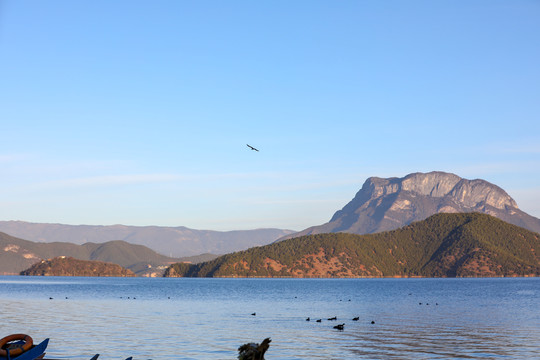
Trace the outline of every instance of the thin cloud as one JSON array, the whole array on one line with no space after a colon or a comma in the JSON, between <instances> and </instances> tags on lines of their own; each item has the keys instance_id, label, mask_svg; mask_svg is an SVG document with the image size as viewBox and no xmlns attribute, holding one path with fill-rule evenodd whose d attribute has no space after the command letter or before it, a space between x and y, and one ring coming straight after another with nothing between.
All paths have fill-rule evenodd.
<instances>
[{"instance_id":1,"label":"thin cloud","mask_svg":"<svg viewBox=\"0 0 540 360\"><path fill-rule=\"evenodd\" d=\"M185 178L184 176L172 174L127 174L125 175L109 175L64 179L47 182L40 184L44 187L56 188L67 187L86 187L113 186L134 184L155 183L159 183L177 181Z\"/></svg>"},{"instance_id":2,"label":"thin cloud","mask_svg":"<svg viewBox=\"0 0 540 360\"><path fill-rule=\"evenodd\" d=\"M483 148L483 151L487 153L493 154L506 155L504 154L510 155L514 154L525 155L527 154L534 155L540 154L540 144L536 141L532 143L524 142L518 143L502 143L489 145Z\"/></svg>"},{"instance_id":3,"label":"thin cloud","mask_svg":"<svg viewBox=\"0 0 540 360\"><path fill-rule=\"evenodd\" d=\"M269 179L282 178L285 176L296 176L291 174L280 174L268 172L254 172L252 173L221 173L199 174L179 174L163 173L141 174L129 174L107 175L88 176L64 178L37 183L31 183L32 187L37 188L72 188L117 186L135 184L148 184L157 183L176 182L180 181L185 182L198 182L196 183L213 182L223 180Z\"/></svg>"},{"instance_id":4,"label":"thin cloud","mask_svg":"<svg viewBox=\"0 0 540 360\"><path fill-rule=\"evenodd\" d=\"M84 187L107 186L127 185L132 184L159 183L182 181L198 181L205 180L234 179L260 177L264 177L264 174L235 173L213 174L180 174L156 173L154 174L132 174L110 175L89 176L55 180L42 183L41 186L46 187Z\"/></svg>"},{"instance_id":5,"label":"thin cloud","mask_svg":"<svg viewBox=\"0 0 540 360\"><path fill-rule=\"evenodd\" d=\"M0 154L0 163L9 163L21 161L27 158L29 156L25 154Z\"/></svg>"},{"instance_id":6,"label":"thin cloud","mask_svg":"<svg viewBox=\"0 0 540 360\"><path fill-rule=\"evenodd\" d=\"M455 167L449 172L453 172L459 176L471 178L481 178L486 175L501 174L505 174L510 172L517 173L528 173L532 170L538 168L538 161L506 161L502 162L481 162L464 166Z\"/></svg>"},{"instance_id":7,"label":"thin cloud","mask_svg":"<svg viewBox=\"0 0 540 360\"><path fill-rule=\"evenodd\" d=\"M319 204L330 204L332 205L340 203L339 200L334 199L285 199L277 200L271 199L273 200L267 199L249 199L242 201L252 205L296 205Z\"/></svg>"}]
</instances>

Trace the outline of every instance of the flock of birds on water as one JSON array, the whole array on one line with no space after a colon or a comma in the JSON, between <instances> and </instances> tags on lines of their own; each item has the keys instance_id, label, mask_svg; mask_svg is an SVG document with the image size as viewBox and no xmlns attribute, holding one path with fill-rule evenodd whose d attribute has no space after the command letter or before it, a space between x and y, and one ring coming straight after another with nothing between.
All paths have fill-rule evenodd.
<instances>
[{"instance_id":1,"label":"flock of birds on water","mask_svg":"<svg viewBox=\"0 0 540 360\"><path fill-rule=\"evenodd\" d=\"M335 329L340 331L344 331L345 323L341 323L334 326L332 327ZM328 321L337 321L337 317L335 316L333 317L327 318ZM122 296L119 298L124 299L136 299L136 297L122 297ZM359 321L360 317L354 317L353 316L352 321ZM315 322L320 323L324 320L322 318L318 318ZM311 321L311 317L307 317L304 321ZM256 316L256 312L254 312L250 314L253 316ZM372 319L371 323L372 325L376 323ZM53 300L54 298L49 296L49 300ZM424 303L420 302L419 301L419 305L424 305ZM429 303L425 303L425 305L429 306L430 304ZM437 306L440 304L436 303L434 304ZM65 297L66 300L69 297ZM351 301L350 299L347 301ZM170 299L170 297L167 298Z\"/></svg>"},{"instance_id":2,"label":"flock of birds on water","mask_svg":"<svg viewBox=\"0 0 540 360\"><path fill-rule=\"evenodd\" d=\"M339 324L332 327L340 331L343 331L344 329L345 323L341 323L343 324ZM337 319L337 317L335 316L331 318L326 319L329 321L336 321ZM359 319L359 317L356 317L352 318L352 321L358 321ZM308 317L307 316L306 321L311 321L310 317ZM316 322L322 322L322 319L317 319ZM375 320L374 322L372 319L371 324L375 324Z\"/></svg>"},{"instance_id":3,"label":"flock of birds on water","mask_svg":"<svg viewBox=\"0 0 540 360\"><path fill-rule=\"evenodd\" d=\"M341 331L343 331L345 327L345 323L341 323L334 326L332 327L335 329ZM333 317L327 318L328 321L337 321L337 317L335 316ZM430 304L431 303L427 303L419 302L419 306L424 305L429 306ZM359 321L360 317L352 317L352 321ZM315 322L320 323L324 320L322 318L318 318ZM305 320L305 321L309 322L312 320L309 316ZM373 319L370 323L374 326L375 322ZM256 312L254 312L250 314L253 316L256 316ZM440 305L437 303L435 303L435 307L436 306ZM351 302L350 298L348 301ZM409 296L411 295L413 294L409 294Z\"/></svg>"},{"instance_id":4,"label":"flock of birds on water","mask_svg":"<svg viewBox=\"0 0 540 360\"><path fill-rule=\"evenodd\" d=\"M338 324L332 327L335 329L342 331L344 330L345 323L341 323L343 324ZM326 319L329 321L337 321L337 317L335 316L330 318ZM352 318L352 321L358 321L359 319L359 317L356 317ZM322 322L322 318L318 318L320 319L315 320L315 322L320 323ZM309 317L308 316L305 320L309 322L312 319ZM256 312L250 314L253 316L256 316ZM375 321L371 321L371 324L375 324Z\"/></svg>"}]
</instances>

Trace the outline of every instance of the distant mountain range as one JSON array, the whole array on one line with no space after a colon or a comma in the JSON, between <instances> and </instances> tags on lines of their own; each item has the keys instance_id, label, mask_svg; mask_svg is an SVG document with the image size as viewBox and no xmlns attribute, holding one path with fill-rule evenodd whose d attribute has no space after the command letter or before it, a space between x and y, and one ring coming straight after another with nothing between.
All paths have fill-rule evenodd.
<instances>
[{"instance_id":1,"label":"distant mountain range","mask_svg":"<svg viewBox=\"0 0 540 360\"><path fill-rule=\"evenodd\" d=\"M0 233L0 274L18 274L32 265L41 261L61 256L71 257L81 260L93 260L117 264L130 270L139 275L147 275L154 274L159 277L168 265L185 259L172 258L161 255L146 247L141 245L130 244L124 241L112 241L100 244L94 243L86 243L82 245L58 242L50 243L38 243L13 237L4 233Z\"/></svg>"},{"instance_id":2,"label":"distant mountain range","mask_svg":"<svg viewBox=\"0 0 540 360\"><path fill-rule=\"evenodd\" d=\"M82 260L95 260L115 263L133 271L138 275L160 273L154 269L180 260L195 263L212 260L219 254L227 254L294 237L328 233L368 234L397 229L439 213L469 213L474 212L488 214L515 225L540 233L540 220L521 211L514 200L501 188L484 180L466 180L454 174L440 172L410 174L402 178L369 178L351 201L335 214L328 223L312 227L296 233L290 230L271 229L244 230L223 232L204 230L195 230L184 227L132 226L118 225L108 226L44 224L15 221L0 221L0 244L0 273L18 273L38 261L59 256L70 256ZM183 267L193 268L187 264Z\"/></svg>"},{"instance_id":3,"label":"distant mountain range","mask_svg":"<svg viewBox=\"0 0 540 360\"><path fill-rule=\"evenodd\" d=\"M367 179L354 198L340 210L335 213L328 223L311 227L299 232L286 236L281 239L313 234L343 232L358 234L367 234L396 229L416 221L423 220L434 214L445 213L479 212L491 215L512 224L540 233L540 219L531 216L519 209L515 201L501 188L484 180L479 179L473 180L464 179L454 174L442 172L432 172L428 173L414 173L401 178L384 178L372 177Z\"/></svg>"},{"instance_id":4,"label":"distant mountain range","mask_svg":"<svg viewBox=\"0 0 540 360\"><path fill-rule=\"evenodd\" d=\"M398 277L482 277L505 276L540 276L540 234L525 229L505 222L489 215L477 213L456 213L452 214L436 214L423 221L415 222L398 230L364 235L345 233L330 233L302 236L251 249L222 256L208 262L197 264L176 263L167 269L165 276L174 277Z\"/></svg>"},{"instance_id":5,"label":"distant mountain range","mask_svg":"<svg viewBox=\"0 0 540 360\"><path fill-rule=\"evenodd\" d=\"M15 237L36 242L62 242L78 244L90 243L102 243L117 240L122 240L132 244L143 245L161 254L173 257L183 257L204 254L223 254L232 252L270 243L281 237L293 233L293 230L269 229L241 230L224 232L205 230L197 230L181 227L137 226L114 225L110 226L72 225L37 223L33 223L21 221L0 221L0 231Z\"/></svg>"}]
</instances>

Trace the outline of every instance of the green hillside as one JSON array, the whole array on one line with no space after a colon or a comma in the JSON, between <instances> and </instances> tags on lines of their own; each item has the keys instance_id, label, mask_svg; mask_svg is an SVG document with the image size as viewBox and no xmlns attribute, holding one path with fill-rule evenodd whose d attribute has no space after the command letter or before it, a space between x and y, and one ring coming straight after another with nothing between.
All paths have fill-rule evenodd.
<instances>
[{"instance_id":1,"label":"green hillside","mask_svg":"<svg viewBox=\"0 0 540 360\"><path fill-rule=\"evenodd\" d=\"M299 237L260 247L225 255L204 263L194 265L182 263L175 264L167 269L165 276L206 277L402 277L421 276L425 277L504 276L540 276L540 235L484 214L474 213L439 214L397 230L375 234L361 235L342 233L319 234Z\"/></svg>"},{"instance_id":2,"label":"green hillside","mask_svg":"<svg viewBox=\"0 0 540 360\"><path fill-rule=\"evenodd\" d=\"M89 261L81 260L70 257L61 256L48 260L43 260L35 264L28 269L21 272L20 275L37 276L84 276L107 277L132 277L136 275L131 271L115 264L99 261Z\"/></svg>"},{"instance_id":3,"label":"green hillside","mask_svg":"<svg viewBox=\"0 0 540 360\"><path fill-rule=\"evenodd\" d=\"M61 256L71 257L76 259L108 262L113 263L132 270L139 275L148 274L154 272L163 273L158 267L165 267L179 260L161 255L144 246L131 244L124 241L113 241L102 243L88 243L81 245L63 242L39 243L13 237L0 232L0 274L17 274L23 270L44 259L49 259Z\"/></svg>"}]
</instances>

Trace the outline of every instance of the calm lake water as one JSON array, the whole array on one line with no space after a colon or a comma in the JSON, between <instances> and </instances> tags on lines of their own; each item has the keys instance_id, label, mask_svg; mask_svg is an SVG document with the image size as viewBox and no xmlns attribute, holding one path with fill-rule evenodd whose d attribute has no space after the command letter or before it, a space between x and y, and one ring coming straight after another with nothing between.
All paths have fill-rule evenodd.
<instances>
[{"instance_id":1,"label":"calm lake water","mask_svg":"<svg viewBox=\"0 0 540 360\"><path fill-rule=\"evenodd\" d=\"M92 278L0 276L0 333L2 337L12 333L25 333L31 335L36 343L50 337L48 357L60 359L89 359L94 353L101 353L100 359L123 359L130 355L137 359L236 359L238 346L247 342L259 342L270 336L272 340L266 359L490 359L494 358L521 359L540 358L540 278L466 279L200 279L156 278ZM343 332L332 327L339 323L345 323ZM337 321L326 320L336 315Z\"/></svg>"}]
</instances>

